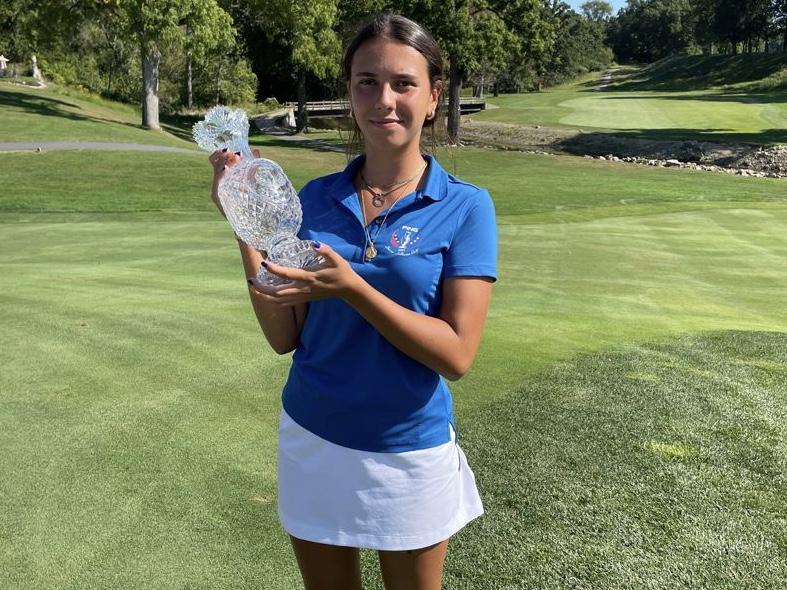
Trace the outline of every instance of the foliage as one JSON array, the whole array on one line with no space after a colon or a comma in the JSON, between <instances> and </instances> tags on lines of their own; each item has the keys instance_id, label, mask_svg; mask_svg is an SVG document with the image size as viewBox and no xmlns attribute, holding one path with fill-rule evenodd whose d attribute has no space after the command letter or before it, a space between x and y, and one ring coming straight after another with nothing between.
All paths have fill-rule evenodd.
<instances>
[{"instance_id":1,"label":"foliage","mask_svg":"<svg viewBox=\"0 0 787 590\"><path fill-rule=\"evenodd\" d=\"M775 42L780 41L782 49L787 49L787 2L783 0L749 0L745 2L738 0L628 0L627 4L610 23L610 40L620 61L651 61L676 54L693 51L732 53L772 50Z\"/></svg>"},{"instance_id":2,"label":"foliage","mask_svg":"<svg viewBox=\"0 0 787 590\"><path fill-rule=\"evenodd\" d=\"M628 5L619 12L617 17L611 21L609 35L613 49L619 61L650 62L690 50L693 45L696 13L690 0L629 0Z\"/></svg>"},{"instance_id":3,"label":"foliage","mask_svg":"<svg viewBox=\"0 0 787 590\"><path fill-rule=\"evenodd\" d=\"M600 12L594 14L590 9L585 10L587 3L582 7L586 14L582 16L569 9L567 4L557 1L552 7L558 24L554 47L547 58L543 82L548 85L555 85L591 71L604 70L612 61L612 51L604 43L605 31L604 18L600 17L602 8L596 6L592 9Z\"/></svg>"},{"instance_id":4,"label":"foliage","mask_svg":"<svg viewBox=\"0 0 787 590\"><path fill-rule=\"evenodd\" d=\"M611 4L603 0L588 0L581 5L582 14L588 19L597 23L602 23L607 21L613 16L613 9Z\"/></svg>"}]
</instances>

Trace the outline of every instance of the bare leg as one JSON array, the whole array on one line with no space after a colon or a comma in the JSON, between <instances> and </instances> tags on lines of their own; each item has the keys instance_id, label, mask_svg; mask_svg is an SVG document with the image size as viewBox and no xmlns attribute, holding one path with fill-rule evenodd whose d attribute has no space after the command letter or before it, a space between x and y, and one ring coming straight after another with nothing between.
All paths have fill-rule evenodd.
<instances>
[{"instance_id":1,"label":"bare leg","mask_svg":"<svg viewBox=\"0 0 787 590\"><path fill-rule=\"evenodd\" d=\"M355 548L331 545L302 540L290 535L297 562L304 581L305 590L362 590L359 549Z\"/></svg>"},{"instance_id":2,"label":"bare leg","mask_svg":"<svg viewBox=\"0 0 787 590\"><path fill-rule=\"evenodd\" d=\"M386 590L441 590L443 568L448 546L449 538L444 541L424 548L408 551L378 551L381 570Z\"/></svg>"}]
</instances>

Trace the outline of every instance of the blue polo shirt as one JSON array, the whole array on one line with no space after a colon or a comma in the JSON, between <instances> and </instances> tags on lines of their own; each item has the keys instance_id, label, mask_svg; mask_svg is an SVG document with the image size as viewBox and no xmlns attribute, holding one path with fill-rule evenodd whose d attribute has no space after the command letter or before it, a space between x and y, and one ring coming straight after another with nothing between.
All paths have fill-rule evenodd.
<instances>
[{"instance_id":1,"label":"blue polo shirt","mask_svg":"<svg viewBox=\"0 0 787 590\"><path fill-rule=\"evenodd\" d=\"M339 298L311 301L282 397L283 408L300 426L329 441L349 448L378 452L400 452L433 447L450 441L449 423L454 426L451 395L445 381L438 373L399 351L349 305ZM440 309L443 278L478 275L496 280L497 236L494 205L487 191L449 175L430 154L424 156L428 165L425 186L396 202L383 225L384 210L367 225L379 254L369 262L364 261L365 236L361 208L353 179L365 156L358 156L341 172L311 180L299 193L304 217L298 237L323 242L340 254L365 281L400 305L424 315L437 316Z\"/></svg>"}]
</instances>

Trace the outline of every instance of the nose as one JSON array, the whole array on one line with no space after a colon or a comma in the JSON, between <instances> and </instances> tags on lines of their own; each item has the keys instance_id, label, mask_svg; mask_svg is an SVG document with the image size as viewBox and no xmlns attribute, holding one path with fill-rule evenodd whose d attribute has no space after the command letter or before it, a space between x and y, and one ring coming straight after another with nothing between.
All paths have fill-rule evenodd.
<instances>
[{"instance_id":1,"label":"nose","mask_svg":"<svg viewBox=\"0 0 787 590\"><path fill-rule=\"evenodd\" d=\"M395 105L395 94L390 84L386 82L380 85L380 90L376 106L377 110L392 110Z\"/></svg>"}]
</instances>

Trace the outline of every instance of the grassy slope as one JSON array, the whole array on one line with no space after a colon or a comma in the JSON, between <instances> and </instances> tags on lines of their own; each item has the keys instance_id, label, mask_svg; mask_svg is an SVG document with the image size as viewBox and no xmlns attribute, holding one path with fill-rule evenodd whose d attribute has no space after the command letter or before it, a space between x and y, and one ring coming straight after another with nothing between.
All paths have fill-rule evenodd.
<instances>
[{"instance_id":1,"label":"grassy slope","mask_svg":"<svg viewBox=\"0 0 787 590\"><path fill-rule=\"evenodd\" d=\"M158 132L143 129L140 124L141 116L138 109L68 89L54 86L43 89L31 88L0 81L0 142L91 141L137 143L186 147L191 147L188 143L164 131Z\"/></svg>"},{"instance_id":2,"label":"grassy slope","mask_svg":"<svg viewBox=\"0 0 787 590\"><path fill-rule=\"evenodd\" d=\"M732 453L712 456L732 432L758 442L768 457L781 451L772 423L783 392L778 340L752 334L726 352L711 339L669 343L675 335L713 330L787 330L783 293L787 290L787 194L783 183L561 158L465 149L454 154L458 175L488 187L495 197L500 223L501 273L479 358L471 374L454 386L460 435L487 501L488 514L457 537L447 565L447 586L454 588L569 588L593 582L608 587L669 587L670 577L692 577L699 563L690 550L712 535L716 547L734 546L731 561L710 569L713 588L721 588L719 568L731 566L749 588L784 578L777 563L758 574L748 567L753 558L771 561L784 526L773 506L784 503L778 477L753 497L751 477L730 488L730 473L754 470L763 463L742 444ZM84 152L0 155L3 191L0 201L0 310L9 346L0 348L0 449L0 471L13 476L1 479L0 580L10 587L292 588L299 578L285 537L278 527L275 505L275 430L280 389L289 361L267 350L250 311L236 248L205 194L210 172L203 156ZM750 420L741 424L737 410L718 416L704 446L697 438L710 428L706 406L740 408L737 393L725 388L707 399L681 393L688 388L705 391L731 379L728 358L778 371L744 407ZM264 140L265 155L282 162L295 183L344 166L342 155ZM728 507L746 506L747 523L717 531L719 496ZM641 501L648 489L673 499L690 520ZM698 451L700 463L654 462L653 458L685 448ZM647 346L616 356L612 349L647 340L666 340L657 354ZM372 588L381 588L370 552L363 561ZM686 369L678 376L663 367L665 357ZM49 173L41 180L29 175L30 161ZM706 481L708 460L718 475L701 488L691 482ZM637 423L614 416L664 416ZM784 467L772 460L769 469L784 478ZM672 406L686 409L670 419L663 413ZM607 439L627 441L610 449Z\"/></svg>"},{"instance_id":3,"label":"grassy slope","mask_svg":"<svg viewBox=\"0 0 787 590\"><path fill-rule=\"evenodd\" d=\"M500 96L488 100L501 108L488 110L475 116L480 120L574 128L593 131L613 131L620 134L653 139L691 139L764 143L787 143L787 88L781 87L752 89L752 84L778 75L779 67L787 67L787 56L779 54L775 56L737 56L755 62L757 66L743 62L733 56L712 58L690 57L667 60L644 70L636 77L601 92L594 90L600 79L585 79L539 93Z\"/></svg>"}]
</instances>

